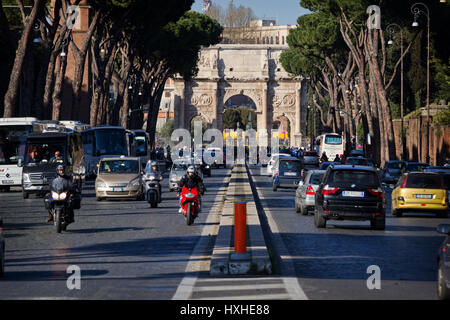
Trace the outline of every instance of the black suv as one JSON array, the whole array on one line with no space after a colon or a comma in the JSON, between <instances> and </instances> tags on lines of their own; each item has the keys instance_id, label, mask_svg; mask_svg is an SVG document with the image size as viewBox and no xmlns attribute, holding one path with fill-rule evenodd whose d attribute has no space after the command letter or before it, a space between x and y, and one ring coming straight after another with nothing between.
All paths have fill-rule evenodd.
<instances>
[{"instance_id":1,"label":"black suv","mask_svg":"<svg viewBox=\"0 0 450 320\"><path fill-rule=\"evenodd\" d=\"M333 165L328 168L320 185L316 193L315 204L315 213L314 220L317 228L325 228L327 220L331 219L336 220L370 220L372 229L379 230L385 230L385 215L386 201L380 179L375 168L364 166L338 165Z\"/></svg>"}]
</instances>

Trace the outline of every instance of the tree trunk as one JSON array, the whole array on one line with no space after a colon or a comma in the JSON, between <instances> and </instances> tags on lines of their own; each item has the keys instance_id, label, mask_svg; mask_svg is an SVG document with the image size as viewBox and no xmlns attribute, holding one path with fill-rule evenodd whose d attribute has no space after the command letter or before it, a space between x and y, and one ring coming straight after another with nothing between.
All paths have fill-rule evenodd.
<instances>
[{"instance_id":1,"label":"tree trunk","mask_svg":"<svg viewBox=\"0 0 450 320\"><path fill-rule=\"evenodd\" d=\"M8 89L5 95L4 110L4 117L13 117L16 109L21 75L22 74L26 55L27 54L35 22L45 3L43 0L35 0L33 6L30 16L26 19L26 23L23 32L22 36L19 42L13 67L10 78Z\"/></svg>"},{"instance_id":2,"label":"tree trunk","mask_svg":"<svg viewBox=\"0 0 450 320\"><path fill-rule=\"evenodd\" d=\"M56 76L54 91L52 99L53 101L53 105L52 120L61 120L62 93L64 84L66 70L67 64L67 59L64 57L60 57L59 69Z\"/></svg>"}]
</instances>

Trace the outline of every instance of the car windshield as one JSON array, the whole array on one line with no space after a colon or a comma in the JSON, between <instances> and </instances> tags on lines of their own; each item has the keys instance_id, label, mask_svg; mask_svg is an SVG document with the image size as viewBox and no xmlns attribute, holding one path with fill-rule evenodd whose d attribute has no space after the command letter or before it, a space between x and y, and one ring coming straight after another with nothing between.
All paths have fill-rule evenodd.
<instances>
[{"instance_id":1,"label":"car windshield","mask_svg":"<svg viewBox=\"0 0 450 320\"><path fill-rule=\"evenodd\" d=\"M136 156L145 156L147 155L147 151L146 138L145 136L136 136L135 140L136 144Z\"/></svg>"},{"instance_id":2,"label":"car windshield","mask_svg":"<svg viewBox=\"0 0 450 320\"><path fill-rule=\"evenodd\" d=\"M408 172L412 172L415 171L419 172L423 172L426 167L428 167L428 165L424 164L408 164L406 169L407 169Z\"/></svg>"},{"instance_id":3,"label":"car windshield","mask_svg":"<svg viewBox=\"0 0 450 320\"><path fill-rule=\"evenodd\" d=\"M96 153L98 156L107 155L128 155L126 134L124 130L108 129L101 130L95 130L96 146Z\"/></svg>"},{"instance_id":4,"label":"car windshield","mask_svg":"<svg viewBox=\"0 0 450 320\"><path fill-rule=\"evenodd\" d=\"M337 170L331 172L329 182L336 185L347 185L354 184L357 186L377 186L378 184L377 177L375 172L354 170Z\"/></svg>"},{"instance_id":5,"label":"car windshield","mask_svg":"<svg viewBox=\"0 0 450 320\"><path fill-rule=\"evenodd\" d=\"M338 136L326 136L325 139L325 144L332 145L341 145L342 143L342 137Z\"/></svg>"},{"instance_id":6,"label":"car windshield","mask_svg":"<svg viewBox=\"0 0 450 320\"><path fill-rule=\"evenodd\" d=\"M1 141L0 139L0 164L7 164L5 165L13 164L17 164L19 157L23 160L25 151L25 144L24 142L16 141Z\"/></svg>"},{"instance_id":7,"label":"car windshield","mask_svg":"<svg viewBox=\"0 0 450 320\"><path fill-rule=\"evenodd\" d=\"M312 175L310 179L310 182L308 183L315 185L319 185L321 182L323 178L324 174L325 173L316 173L312 174Z\"/></svg>"},{"instance_id":8,"label":"car windshield","mask_svg":"<svg viewBox=\"0 0 450 320\"><path fill-rule=\"evenodd\" d=\"M301 161L291 160L281 160L279 166L279 170L302 171L300 170L304 169L302 167L302 163Z\"/></svg>"},{"instance_id":9,"label":"car windshield","mask_svg":"<svg viewBox=\"0 0 450 320\"><path fill-rule=\"evenodd\" d=\"M348 164L355 165L362 165L364 166L368 164L368 163L367 159L361 158L349 158L347 162Z\"/></svg>"},{"instance_id":10,"label":"car windshield","mask_svg":"<svg viewBox=\"0 0 450 320\"><path fill-rule=\"evenodd\" d=\"M442 181L441 177L439 175L435 174L410 174L407 179L406 188L422 188L437 189L441 189L443 188Z\"/></svg>"},{"instance_id":11,"label":"car windshield","mask_svg":"<svg viewBox=\"0 0 450 320\"><path fill-rule=\"evenodd\" d=\"M116 174L127 173L139 173L139 162L136 160L109 160L105 161L101 161L99 172L102 173L111 173Z\"/></svg>"},{"instance_id":12,"label":"car windshield","mask_svg":"<svg viewBox=\"0 0 450 320\"><path fill-rule=\"evenodd\" d=\"M403 163L401 162L390 162L387 164L387 168L390 169L396 169L400 170L402 167Z\"/></svg>"},{"instance_id":13,"label":"car windshield","mask_svg":"<svg viewBox=\"0 0 450 320\"><path fill-rule=\"evenodd\" d=\"M174 163L173 168L172 170L177 171L186 171L188 167L188 165L186 164L175 164Z\"/></svg>"},{"instance_id":14,"label":"car windshield","mask_svg":"<svg viewBox=\"0 0 450 320\"><path fill-rule=\"evenodd\" d=\"M60 164L64 163L65 149L65 142L29 142L27 146L26 154L27 152L26 163L27 165L34 164L43 163Z\"/></svg>"}]
</instances>

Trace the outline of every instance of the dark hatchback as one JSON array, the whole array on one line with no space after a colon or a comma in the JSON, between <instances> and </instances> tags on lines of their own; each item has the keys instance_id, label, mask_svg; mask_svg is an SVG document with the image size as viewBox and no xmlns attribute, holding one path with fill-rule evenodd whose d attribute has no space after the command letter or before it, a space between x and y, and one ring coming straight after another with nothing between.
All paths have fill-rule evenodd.
<instances>
[{"instance_id":1,"label":"dark hatchback","mask_svg":"<svg viewBox=\"0 0 450 320\"><path fill-rule=\"evenodd\" d=\"M322 181L316 193L315 204L315 212L314 221L317 228L325 228L327 220L349 220L362 221L369 220L371 223L371 229L380 230L385 230L385 215L386 201L380 179L375 168L365 166L333 165L328 168Z\"/></svg>"}]
</instances>

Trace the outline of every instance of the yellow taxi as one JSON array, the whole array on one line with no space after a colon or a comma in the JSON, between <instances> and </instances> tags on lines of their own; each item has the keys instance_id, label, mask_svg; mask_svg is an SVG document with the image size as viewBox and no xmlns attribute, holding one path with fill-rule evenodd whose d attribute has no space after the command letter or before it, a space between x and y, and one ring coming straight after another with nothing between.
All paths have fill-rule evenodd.
<instances>
[{"instance_id":1,"label":"yellow taxi","mask_svg":"<svg viewBox=\"0 0 450 320\"><path fill-rule=\"evenodd\" d=\"M430 212L438 214L439 216L446 217L448 213L447 191L441 176L437 173L410 172L412 173L406 173L399 179L395 188L392 192L392 214L400 218L406 210Z\"/></svg>"}]
</instances>

